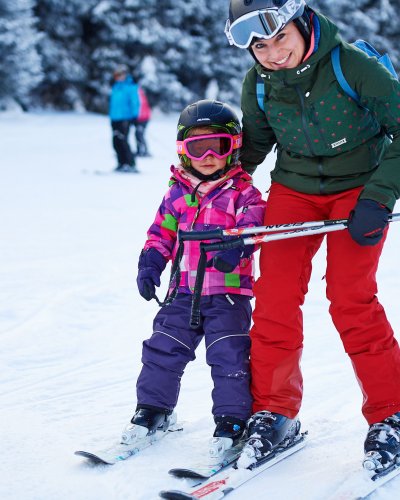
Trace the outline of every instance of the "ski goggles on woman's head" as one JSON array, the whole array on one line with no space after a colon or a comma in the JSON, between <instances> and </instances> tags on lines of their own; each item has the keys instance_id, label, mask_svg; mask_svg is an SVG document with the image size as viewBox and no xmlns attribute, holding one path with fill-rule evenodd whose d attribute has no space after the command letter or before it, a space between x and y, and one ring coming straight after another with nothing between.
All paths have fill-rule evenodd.
<instances>
[{"instance_id":1,"label":"ski goggles on woman's head","mask_svg":"<svg viewBox=\"0 0 400 500\"><path fill-rule=\"evenodd\" d=\"M233 150L241 147L242 143L242 136L241 134L233 136L226 133L216 133L218 134L198 135L187 138L182 141L176 141L178 155L186 155L188 158L196 160L202 160L211 154L212 155L219 159L223 159L232 154Z\"/></svg>"},{"instance_id":2,"label":"ski goggles on woman's head","mask_svg":"<svg viewBox=\"0 0 400 500\"><path fill-rule=\"evenodd\" d=\"M262 9L243 15L231 24L228 18L225 27L225 33L230 44L242 48L249 48L254 37L258 38L269 39L275 36L295 15L305 4L304 0L290 0L279 8ZM301 11L298 15L302 15Z\"/></svg>"}]
</instances>

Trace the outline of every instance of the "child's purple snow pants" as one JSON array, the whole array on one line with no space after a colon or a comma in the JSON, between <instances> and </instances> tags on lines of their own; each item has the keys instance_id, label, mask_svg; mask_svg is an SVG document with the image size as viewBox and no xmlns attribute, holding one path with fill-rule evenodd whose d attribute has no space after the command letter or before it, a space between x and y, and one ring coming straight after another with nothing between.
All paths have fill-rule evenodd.
<instances>
[{"instance_id":1,"label":"child's purple snow pants","mask_svg":"<svg viewBox=\"0 0 400 500\"><path fill-rule=\"evenodd\" d=\"M214 384L212 393L213 405L212 412L214 416L226 415L246 420L250 416L252 400L249 387L249 357L250 341L248 333L250 328L251 316L250 297L241 295L219 295L203 296L200 303L201 323L197 330L189 327L192 295L179 294L171 304L160 309L154 320L152 337L143 342L142 360L143 366L137 382L137 405L149 405L169 410L173 410L177 403L180 387L180 381L187 363L195 359L195 351L204 335L206 348L206 362L211 368L211 374Z\"/></svg>"}]
</instances>

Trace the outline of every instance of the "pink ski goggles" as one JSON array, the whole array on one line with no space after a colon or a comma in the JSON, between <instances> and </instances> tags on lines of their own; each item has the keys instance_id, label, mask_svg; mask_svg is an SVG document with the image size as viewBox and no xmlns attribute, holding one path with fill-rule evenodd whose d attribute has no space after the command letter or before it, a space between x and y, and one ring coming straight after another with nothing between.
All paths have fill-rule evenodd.
<instances>
[{"instance_id":1,"label":"pink ski goggles","mask_svg":"<svg viewBox=\"0 0 400 500\"><path fill-rule=\"evenodd\" d=\"M242 134L240 134L233 136L226 133L216 133L218 134L198 135L187 138L182 141L176 141L178 155L186 155L188 158L196 160L202 160L210 154L219 159L223 159L232 154L233 150L241 147L242 143Z\"/></svg>"}]
</instances>

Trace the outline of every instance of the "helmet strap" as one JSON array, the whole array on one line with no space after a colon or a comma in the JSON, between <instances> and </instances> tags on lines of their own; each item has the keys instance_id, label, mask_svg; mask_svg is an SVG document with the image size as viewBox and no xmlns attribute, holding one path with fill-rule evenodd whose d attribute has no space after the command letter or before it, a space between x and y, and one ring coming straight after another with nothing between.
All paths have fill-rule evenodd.
<instances>
[{"instance_id":1,"label":"helmet strap","mask_svg":"<svg viewBox=\"0 0 400 500\"><path fill-rule=\"evenodd\" d=\"M217 171L212 174L207 175L200 172L191 166L185 169L187 170L191 173L197 178L203 181L212 181L220 179L225 174L226 170L225 168Z\"/></svg>"}]
</instances>

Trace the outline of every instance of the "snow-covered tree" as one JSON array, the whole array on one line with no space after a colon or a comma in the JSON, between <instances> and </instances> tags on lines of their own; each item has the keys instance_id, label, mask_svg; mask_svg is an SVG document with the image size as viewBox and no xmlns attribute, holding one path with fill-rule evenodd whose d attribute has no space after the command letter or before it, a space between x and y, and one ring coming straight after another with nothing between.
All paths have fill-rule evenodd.
<instances>
[{"instance_id":1,"label":"snow-covered tree","mask_svg":"<svg viewBox=\"0 0 400 500\"><path fill-rule=\"evenodd\" d=\"M38 36L35 26L35 20L32 9L33 0L0 0L0 109L9 108L14 101L24 108L28 107L30 100L30 92L40 81L42 76L40 57L36 48Z\"/></svg>"},{"instance_id":2,"label":"snow-covered tree","mask_svg":"<svg viewBox=\"0 0 400 500\"><path fill-rule=\"evenodd\" d=\"M139 80L148 93L151 102L157 104L162 110L179 110L189 102L205 97L211 84L214 85L216 97L233 99L238 102L242 75L251 62L245 53L238 54L229 47L223 31L228 11L227 1L203 0L147 0L144 9L142 0L103 0L92 9L90 17L92 57L91 61L93 80L96 92L92 102L96 110L104 110L113 68L116 64L123 62L128 65L134 77Z\"/></svg>"},{"instance_id":3,"label":"snow-covered tree","mask_svg":"<svg viewBox=\"0 0 400 500\"><path fill-rule=\"evenodd\" d=\"M228 15L229 0L0 0L0 99L15 98L26 105L35 104L63 109L86 109L106 113L113 70L117 64L126 63L134 78L140 81L147 92L151 103L165 111L178 111L190 102L205 97L214 97L238 105L240 100L241 83L246 71L254 63L248 51L229 46L224 33L225 21ZM389 53L396 67L400 70L400 31L398 25L399 0L309 0L310 5L328 16L337 23L344 39L350 41L361 37L376 46L380 51ZM40 62L35 46L41 56L44 78L39 84ZM34 87L34 101L30 96L30 90ZM32 5L38 23L32 16Z\"/></svg>"},{"instance_id":4,"label":"snow-covered tree","mask_svg":"<svg viewBox=\"0 0 400 500\"><path fill-rule=\"evenodd\" d=\"M42 83L36 90L36 94L44 106L78 110L85 108L88 91L88 71L89 61L87 44L85 38L85 17L90 7L99 2L95 0L67 0L36 0L35 12L39 20L39 28L42 35L39 47L42 58L44 71L46 76Z\"/></svg>"},{"instance_id":5,"label":"snow-covered tree","mask_svg":"<svg viewBox=\"0 0 400 500\"><path fill-rule=\"evenodd\" d=\"M228 14L229 0L146 0L145 5L142 0L99 0L87 14L85 41L91 54L86 66L90 76L86 98L89 108L98 111L105 111L112 72L115 65L123 62L128 65L134 77L139 80L149 95L151 103L166 111L173 110L178 111L189 102L209 96L212 88L212 96L236 104L240 101L241 82L247 69L254 62L248 52L229 46L224 33L224 25ZM310 0L310 4L337 22L345 39L365 38L382 50L388 51L396 65L398 61L399 49L394 42L399 40L399 31L395 25L394 0L355 0L350 4L345 0Z\"/></svg>"},{"instance_id":6,"label":"snow-covered tree","mask_svg":"<svg viewBox=\"0 0 400 500\"><path fill-rule=\"evenodd\" d=\"M88 68L90 76L90 102L91 108L97 111L106 111L112 75L116 64L127 64L133 77L137 79L142 77L142 65L147 56L152 53L158 42L156 34L156 22L157 0L146 0L145 7L142 0L102 0L97 2L89 12L86 24L88 48L90 52L90 60L88 60Z\"/></svg>"}]
</instances>

